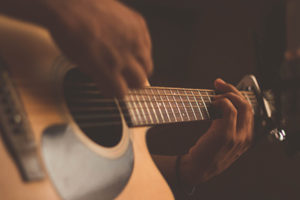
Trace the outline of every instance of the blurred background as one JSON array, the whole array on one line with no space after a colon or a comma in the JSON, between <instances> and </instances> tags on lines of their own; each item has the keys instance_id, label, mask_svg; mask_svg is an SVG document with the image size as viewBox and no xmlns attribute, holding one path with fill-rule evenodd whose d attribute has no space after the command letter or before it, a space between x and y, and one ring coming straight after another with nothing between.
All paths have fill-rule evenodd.
<instances>
[{"instance_id":1,"label":"blurred background","mask_svg":"<svg viewBox=\"0 0 300 200\"><path fill-rule=\"evenodd\" d=\"M282 80L299 78L299 66L294 61L292 73L290 63L285 62L284 54L287 50L296 51L300 44L300 11L299 1L269 0L250 0L204 1L188 0L184 1L174 0L126 0L125 3L139 11L146 18L152 38L155 69L154 73L150 80L152 85L163 86L174 86L194 88L213 88L213 80L219 77L236 85L245 74L256 74L263 88L271 88L278 87ZM276 200L300 200L300 157L287 155L285 145L270 143L267 138L262 138L258 143L225 172L198 187L194 199L216 200L221 198L235 200L241 199ZM205 131L210 124L206 122L201 122L152 128L148 134L148 145L153 154L175 155L185 153ZM283 103L281 110L289 126L288 132L298 133L299 115L300 90L296 87L291 90L286 90L280 97ZM299 80L296 84L300 84Z\"/></svg>"}]
</instances>

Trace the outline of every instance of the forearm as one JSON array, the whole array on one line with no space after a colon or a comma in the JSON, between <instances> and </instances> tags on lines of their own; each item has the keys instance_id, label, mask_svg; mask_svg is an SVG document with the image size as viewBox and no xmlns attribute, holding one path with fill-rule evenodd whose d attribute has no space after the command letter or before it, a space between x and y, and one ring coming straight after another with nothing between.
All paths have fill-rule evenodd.
<instances>
[{"instance_id":1,"label":"forearm","mask_svg":"<svg viewBox=\"0 0 300 200\"><path fill-rule=\"evenodd\" d=\"M188 162L189 162L188 154L184 154L186 155L181 156L181 159L179 163L176 163L178 156L168 156L156 155L152 155L152 157L160 170L164 177L171 186L177 187L179 183L185 185L186 187L190 187L195 184L188 175L190 173L182 173L184 172L188 172L190 171Z\"/></svg>"},{"instance_id":2,"label":"forearm","mask_svg":"<svg viewBox=\"0 0 300 200\"><path fill-rule=\"evenodd\" d=\"M190 197L194 194L195 184L196 186L195 182L193 182L189 176L190 172L190 167L188 159L188 154L187 154L180 156L180 160L178 156L170 156L152 155L153 158L159 169L168 183L171 187L174 193L174 195L180 199L186 199Z\"/></svg>"}]
</instances>

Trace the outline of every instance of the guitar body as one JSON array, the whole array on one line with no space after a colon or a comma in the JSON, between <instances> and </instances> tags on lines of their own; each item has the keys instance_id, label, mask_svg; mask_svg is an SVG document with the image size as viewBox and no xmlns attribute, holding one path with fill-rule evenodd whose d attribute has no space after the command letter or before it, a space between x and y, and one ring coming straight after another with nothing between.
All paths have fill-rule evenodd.
<instances>
[{"instance_id":1,"label":"guitar body","mask_svg":"<svg viewBox=\"0 0 300 200\"><path fill-rule=\"evenodd\" d=\"M37 146L38 158L46 175L42 180L25 182L21 177L20 173L13 160L2 137L0 137L0 156L1 160L0 181L0 199L11 200L25 199L32 200L87 199L91 200L96 199L174 199L171 191L155 165L148 151L145 139L147 128L128 128L121 113L121 137L119 142L111 148L99 145L84 134L74 121L67 108L63 93L63 80L67 72L72 66L62 59L61 54L46 30L39 27L0 16L0 56L9 68L10 74L23 106Z\"/></svg>"}]
</instances>

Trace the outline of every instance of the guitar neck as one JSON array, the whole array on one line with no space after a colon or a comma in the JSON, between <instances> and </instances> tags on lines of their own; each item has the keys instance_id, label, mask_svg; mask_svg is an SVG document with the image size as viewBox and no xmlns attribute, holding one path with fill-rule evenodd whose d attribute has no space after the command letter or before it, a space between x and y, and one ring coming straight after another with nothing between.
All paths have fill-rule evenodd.
<instances>
[{"instance_id":1,"label":"guitar neck","mask_svg":"<svg viewBox=\"0 0 300 200\"><path fill-rule=\"evenodd\" d=\"M119 100L123 111L125 114L125 118L129 126L147 126L180 122L185 122L215 119L216 115L211 108L212 99L215 95L214 90L198 89L173 88L161 87L147 87L142 89L133 89L127 94L123 100ZM257 104L256 98L254 92L241 91L243 95L252 106L254 111L256 110Z\"/></svg>"},{"instance_id":2,"label":"guitar neck","mask_svg":"<svg viewBox=\"0 0 300 200\"><path fill-rule=\"evenodd\" d=\"M69 73L64 82L64 90L71 112L81 126L87 127L91 127L109 125L113 125L119 122L119 110L116 103L117 102L129 127L141 126L148 126L181 122L185 122L206 120L210 120L220 116L211 109L212 99L215 95L215 91L206 89L192 89L182 88L160 87L147 87L140 89L131 89L123 99L113 99L102 96L95 83L87 77L82 74L79 71L75 70ZM253 92L247 91L240 91L246 99L252 106L255 113L257 109L257 101L256 96Z\"/></svg>"}]
</instances>

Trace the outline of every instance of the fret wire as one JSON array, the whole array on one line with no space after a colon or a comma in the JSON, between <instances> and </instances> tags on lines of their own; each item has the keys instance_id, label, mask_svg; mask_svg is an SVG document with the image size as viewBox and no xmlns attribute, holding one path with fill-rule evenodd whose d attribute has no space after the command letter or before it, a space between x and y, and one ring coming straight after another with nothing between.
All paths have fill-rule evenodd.
<instances>
[{"instance_id":1,"label":"fret wire","mask_svg":"<svg viewBox=\"0 0 300 200\"><path fill-rule=\"evenodd\" d=\"M179 101L184 107L187 112L187 105L183 102L189 102L190 105L192 105L192 102L197 104L197 107L200 107L199 103L195 97L195 95L192 97L197 101L191 101L191 99L190 98L186 99L189 101L184 101L182 97L180 96L179 96L181 101L175 99L173 95L174 101L171 101L164 90L163 89L164 95L161 94L155 96L156 104L158 101L163 102L167 102L162 105L166 108L165 109L169 108L170 107L166 105L169 104L172 111L170 114L170 112L166 113L169 117L169 120L171 120L171 114L173 114L174 116L174 107L175 106L170 103L174 102L178 108L176 109L180 110L178 104ZM147 99L146 100L145 96L138 97L137 95L133 96L129 96L131 100L126 103L131 107L135 109L141 108L142 109L147 109L145 110L141 110L145 113L142 114L145 114L146 110L149 112L149 104L146 103ZM252 93L245 93L244 96L251 105L254 106L254 105L256 98L255 98L251 100L248 95ZM140 116L141 116L141 112L140 111L136 111L137 114L133 115L136 117L139 117L143 120ZM206 92L206 97L207 97L209 101L211 101L209 97L209 96L213 96ZM194 106L189 107L192 109L193 113L195 113L194 116L196 115L197 116L194 109L193 111ZM186 91L184 95L188 97L192 95L188 95ZM204 101L202 93L202 94L198 96L202 97L202 101L206 102ZM162 97L164 96L167 100L168 101L164 101ZM203 118L203 115L200 108L200 112ZM136 97L137 101L135 101L133 97ZM159 96L161 100L156 99L158 98ZM140 119L136 118L137 122ZM145 102L142 105L141 102ZM152 107L155 108L153 105L152 103ZM157 107L160 108L161 110L161 107ZM149 102L151 102L150 99ZM206 104L203 105L206 106ZM152 121L154 121L153 118ZM141 106L144 105L146 106ZM206 108L208 111L207 107Z\"/></svg>"},{"instance_id":2,"label":"fret wire","mask_svg":"<svg viewBox=\"0 0 300 200\"><path fill-rule=\"evenodd\" d=\"M207 91L206 90L207 99L208 97L210 104L211 102L211 100ZM209 112L208 113L209 118L211 118ZM207 110L208 110L208 109L207 108Z\"/></svg>"},{"instance_id":3,"label":"fret wire","mask_svg":"<svg viewBox=\"0 0 300 200\"><path fill-rule=\"evenodd\" d=\"M144 88L149 88L162 89L160 90L166 89L177 90L175 91L179 92L179 90L191 90L195 91L212 92L215 90L209 89L202 89L186 88L181 88L171 87L167 87L151 86L147 86ZM249 93L253 93L254 92L250 91L243 90L243 92Z\"/></svg>"},{"instance_id":4,"label":"fret wire","mask_svg":"<svg viewBox=\"0 0 300 200\"><path fill-rule=\"evenodd\" d=\"M86 124L84 123L80 123L80 127L85 128L95 127L106 126L118 125L122 125L122 122L118 120L118 121L103 122L93 123ZM137 124L134 126L148 126L157 125L155 124L148 123L144 124ZM180 122L186 122L197 121L199 120L185 120L183 121ZM165 122L163 123L160 124L165 124L169 122ZM176 123L174 122L170 122L171 123Z\"/></svg>"},{"instance_id":5,"label":"fret wire","mask_svg":"<svg viewBox=\"0 0 300 200\"><path fill-rule=\"evenodd\" d=\"M179 96L181 100L181 102L183 106L187 116L188 120L190 120L190 118L187 112L187 110L184 103L183 102L182 98L183 97ZM177 91L178 93L178 90Z\"/></svg>"},{"instance_id":6,"label":"fret wire","mask_svg":"<svg viewBox=\"0 0 300 200\"><path fill-rule=\"evenodd\" d=\"M141 119L139 115L139 110L138 110L135 102L132 96L133 95L128 95L129 97L133 102L131 103L131 107L135 109L134 110L132 113L133 113L133 117L135 118L135 123L136 121L137 125L142 121L137 118L140 118ZM136 112L136 116L135 114Z\"/></svg>"},{"instance_id":7,"label":"fret wire","mask_svg":"<svg viewBox=\"0 0 300 200\"><path fill-rule=\"evenodd\" d=\"M166 98L169 104L169 105L171 108L173 115L175 121L178 121L175 114L173 107L170 102L168 96L166 94L166 90L163 90Z\"/></svg>"},{"instance_id":8,"label":"fret wire","mask_svg":"<svg viewBox=\"0 0 300 200\"><path fill-rule=\"evenodd\" d=\"M210 118L210 116L205 102L203 98L203 96L202 96L200 91L197 92L200 94L202 101L203 106L204 105L208 118Z\"/></svg>"},{"instance_id":9,"label":"fret wire","mask_svg":"<svg viewBox=\"0 0 300 200\"><path fill-rule=\"evenodd\" d=\"M141 103L141 102L138 97L139 96L135 94L134 96L137 101L137 102L140 106L140 110L139 113L143 112L142 113L141 118L143 121L144 119L147 124L147 120L144 108ZM136 93L135 90L132 90L132 91Z\"/></svg>"},{"instance_id":10,"label":"fret wire","mask_svg":"<svg viewBox=\"0 0 300 200\"><path fill-rule=\"evenodd\" d=\"M170 121L165 121L162 123L168 123ZM192 115L192 112L187 113L191 115ZM185 121L191 121L187 119L186 119ZM179 114L179 112L177 113L176 111L175 114ZM158 122L161 123L163 122ZM195 120L197 120L196 118ZM172 121L171 120L171 122L172 122Z\"/></svg>"},{"instance_id":11,"label":"fret wire","mask_svg":"<svg viewBox=\"0 0 300 200\"><path fill-rule=\"evenodd\" d=\"M156 91L159 95L157 96L159 96L166 111L167 117L170 123L171 121L170 117L166 109L166 106L164 102L166 101L163 101L162 96L158 91L157 89Z\"/></svg>"},{"instance_id":12,"label":"fret wire","mask_svg":"<svg viewBox=\"0 0 300 200\"><path fill-rule=\"evenodd\" d=\"M193 91L188 91L186 92L188 96L187 97L190 103L190 105L191 105L197 119L202 119L202 116L200 112L199 114L198 102L196 102L193 94Z\"/></svg>"},{"instance_id":13,"label":"fret wire","mask_svg":"<svg viewBox=\"0 0 300 200\"><path fill-rule=\"evenodd\" d=\"M191 109L193 112L195 119L197 119L197 117L195 113L192 105L190 101L186 91L184 91L187 96L187 99L191 107Z\"/></svg>"},{"instance_id":14,"label":"fret wire","mask_svg":"<svg viewBox=\"0 0 300 200\"><path fill-rule=\"evenodd\" d=\"M113 110L118 111L118 108L112 106L108 107L106 106L90 107L83 107L85 106L81 107L80 106L78 107L73 107L74 109L72 110L81 111L88 110L105 111L111 111ZM126 107L125 108L132 109L146 109L146 107L142 107L138 106L136 108L132 107L130 108ZM170 107L171 112L172 111L172 107L166 106L167 111ZM257 103L252 103L253 106L257 106ZM184 108L184 106L179 106L179 108ZM193 108L198 108L198 106L193 106ZM205 106L200 106L200 108L205 108ZM186 107L191 108L190 106L186 106ZM154 109L157 108L159 107L154 107ZM123 109L125 109L123 108L125 107L120 107Z\"/></svg>"},{"instance_id":15,"label":"fret wire","mask_svg":"<svg viewBox=\"0 0 300 200\"><path fill-rule=\"evenodd\" d=\"M80 93L89 94L101 95L101 92L97 91L90 91L82 90L84 91L79 91ZM242 92L243 96L244 95L247 94L248 94L249 97L249 94L250 94L251 98L256 98L256 95L251 92L252 93L246 93ZM148 95L150 94L144 93L137 93L137 95ZM215 96L215 94L211 95L207 94L209 95L204 95L207 96L211 97ZM166 96L173 96L175 95L173 94L166 94ZM174 96L181 96L184 94L178 94L176 95ZM112 99L106 99L104 100L111 101L112 101ZM131 92L129 93L127 94L129 95L133 93ZM202 96L200 95L194 95L197 96ZM212 92L213 92L213 90L209 91ZM77 92L78 94L78 91Z\"/></svg>"},{"instance_id":16,"label":"fret wire","mask_svg":"<svg viewBox=\"0 0 300 200\"><path fill-rule=\"evenodd\" d=\"M152 107L152 111L154 112L155 118L157 123L159 123L159 121L156 111L152 102L149 94L148 93L147 98L148 98L150 103Z\"/></svg>"},{"instance_id":17,"label":"fret wire","mask_svg":"<svg viewBox=\"0 0 300 200\"><path fill-rule=\"evenodd\" d=\"M149 125L152 123L146 122L144 123L137 124L135 125L139 126L142 125L140 126ZM106 115L106 116L110 117L114 117L111 115ZM191 120L182 120L185 121L191 121ZM103 122L106 123L111 123L109 122ZM162 122L165 123L169 123L167 122ZM188 113L193 114L191 112ZM118 116L120 115L116 115L116 117ZM193 121L195 120L192 120L192 122ZM112 123L114 122L113 120ZM103 116L105 116L104 114ZM153 124L155 124L154 122Z\"/></svg>"},{"instance_id":18,"label":"fret wire","mask_svg":"<svg viewBox=\"0 0 300 200\"><path fill-rule=\"evenodd\" d=\"M209 92L214 90L208 89L202 89L186 88L181 88L167 87L151 86L147 86L143 88L146 89L150 89L152 88L164 90L163 89L180 90L181 90L200 91L198 90L202 91L207 91ZM96 88L96 84L94 82L90 81L88 82L79 83L77 82L73 82L72 84L68 83L68 85L75 86L73 85L78 86L88 86ZM241 92L248 93L254 93L251 91L243 91Z\"/></svg>"},{"instance_id":19,"label":"fret wire","mask_svg":"<svg viewBox=\"0 0 300 200\"><path fill-rule=\"evenodd\" d=\"M207 96L210 103L211 103L211 101L210 96L213 96L211 95L209 95L207 91L206 92L206 96Z\"/></svg>"},{"instance_id":20,"label":"fret wire","mask_svg":"<svg viewBox=\"0 0 300 200\"><path fill-rule=\"evenodd\" d=\"M151 91L155 100L155 102L159 110L159 112L161 115L162 122L164 122L164 118L160 107L156 99L156 97L153 90L151 88Z\"/></svg>"},{"instance_id":21,"label":"fret wire","mask_svg":"<svg viewBox=\"0 0 300 200\"><path fill-rule=\"evenodd\" d=\"M192 112L187 112L191 115L192 115ZM179 112L175 112L175 114L179 114ZM169 122L167 121L163 121L167 123ZM159 123L161 123L160 121ZM170 111L171 113L171 110ZM148 115L148 114L147 113L147 115Z\"/></svg>"},{"instance_id":22,"label":"fret wire","mask_svg":"<svg viewBox=\"0 0 300 200\"><path fill-rule=\"evenodd\" d=\"M84 98L78 99L79 98L75 98L70 100L72 102L79 103L83 102L98 103L114 103L115 101L115 99L108 99L98 98L94 99L88 98L90 99L82 99ZM251 102L252 103L256 101L257 101L256 97L249 97L249 95L247 95L247 98L246 95L244 95L244 97L250 100ZM118 101L120 101L129 102L130 100L123 99L122 101L122 99L118 99ZM150 97L148 99L148 100L147 99L141 100L139 101L148 101L152 101ZM169 98L167 98L168 100L166 101L171 102L175 102L175 98L174 100L169 100ZM197 96L191 96L197 101L198 100L194 97L200 97L199 95ZM150 96L148 95L140 95L142 96ZM191 101L191 102L195 102L196 101ZM159 99L158 101L160 101ZM133 102L132 100L131 102Z\"/></svg>"},{"instance_id":23,"label":"fret wire","mask_svg":"<svg viewBox=\"0 0 300 200\"><path fill-rule=\"evenodd\" d=\"M159 124L170 124L178 122L191 122L200 121L198 120L185 120L181 121L176 121L166 122L162 122ZM147 124L139 125L140 126L148 126L157 125L155 124L149 124L151 123Z\"/></svg>"},{"instance_id":24,"label":"fret wire","mask_svg":"<svg viewBox=\"0 0 300 200\"><path fill-rule=\"evenodd\" d=\"M173 94L165 94L163 95L170 96L187 96L184 94L177 94L171 93ZM204 96L214 96L217 94L210 94L207 92L215 92L213 90L205 92L208 94ZM253 97L254 99L256 96L256 95L252 93L244 93L247 94L249 97L249 95ZM148 95L147 92L143 93L139 92L138 95ZM201 96L201 92L200 95L193 95L196 96ZM244 94L243 91L242 94ZM192 95L187 95L190 96Z\"/></svg>"},{"instance_id":25,"label":"fret wire","mask_svg":"<svg viewBox=\"0 0 300 200\"><path fill-rule=\"evenodd\" d=\"M131 108L134 107L132 105L132 101L129 101L125 102L127 108L126 108L132 121L135 121L133 123L137 121L136 116L134 113L135 111L136 110ZM130 98L128 95L126 98Z\"/></svg>"},{"instance_id":26,"label":"fret wire","mask_svg":"<svg viewBox=\"0 0 300 200\"><path fill-rule=\"evenodd\" d=\"M117 118L121 115L117 114L84 114L80 113L82 114L73 114L76 115L77 118L83 119L96 118L94 117L99 118ZM126 116L128 115L123 113L124 116ZM150 113L149 113L145 115L150 115ZM119 109L114 109L117 110ZM175 111L174 114L176 113ZM188 112L191 113L193 112ZM150 122L145 122L148 123ZM152 123L154 124L153 121ZM178 113L179 115L179 112Z\"/></svg>"},{"instance_id":27,"label":"fret wire","mask_svg":"<svg viewBox=\"0 0 300 200\"><path fill-rule=\"evenodd\" d=\"M116 118L120 117L120 114L88 114L80 113L82 114L77 113L79 114L72 114L78 119L83 119L81 120L95 118L93 119L106 118ZM122 113L123 116L130 116L130 114ZM149 113L144 114L147 116L148 116L152 115ZM179 112L174 112L174 114L179 114ZM171 110L168 111L172 112ZM192 115L192 112L188 112L191 113ZM148 123L150 122L145 122ZM156 122L151 122L154 123Z\"/></svg>"},{"instance_id":28,"label":"fret wire","mask_svg":"<svg viewBox=\"0 0 300 200\"><path fill-rule=\"evenodd\" d=\"M172 96L176 105L176 107L180 115L181 119L181 121L184 121L182 114L180 110L177 102L174 95ZM173 95L174 93L174 91L173 93L171 89L170 91ZM176 93L175 92L175 94L176 94Z\"/></svg>"},{"instance_id":29,"label":"fret wire","mask_svg":"<svg viewBox=\"0 0 300 200\"><path fill-rule=\"evenodd\" d=\"M79 99L72 99L74 100L70 100L70 102L79 103L85 102L96 103L114 103L115 101L116 100L112 99L109 101L108 101L104 99L88 99L82 100L84 99L77 100ZM145 97L148 95L144 95L142 96L143 100L138 100L142 102L144 101L146 102L150 102L152 101L149 96L148 100L143 97ZM167 102L172 103L170 102L175 102L175 100L169 100L169 98L166 99L168 100L156 100L159 102ZM256 98L252 98L246 97L252 102L250 103L254 103L256 100ZM120 102L124 101L122 102L137 102L139 101L125 100L119 100ZM196 98L195 97L195 96L192 97L196 100L194 101L189 100L191 101L189 102L195 103L193 102L197 103L198 102ZM186 102L188 101L184 101L182 102ZM209 102L208 100L207 102Z\"/></svg>"},{"instance_id":30,"label":"fret wire","mask_svg":"<svg viewBox=\"0 0 300 200\"><path fill-rule=\"evenodd\" d=\"M202 121L204 119L203 115L198 102L195 96L193 96L194 99L196 103L198 108L201 115ZM193 94L194 94L193 90L192 93Z\"/></svg>"},{"instance_id":31,"label":"fret wire","mask_svg":"<svg viewBox=\"0 0 300 200\"><path fill-rule=\"evenodd\" d=\"M175 102L176 101L182 103L181 102L187 103L191 102L195 102L196 101L191 101L179 100L175 100L175 101L171 100L167 101L168 100L155 100L153 101L162 102ZM208 103L210 103L210 101L205 101ZM149 101L150 101L150 100L149 99Z\"/></svg>"},{"instance_id":32,"label":"fret wire","mask_svg":"<svg viewBox=\"0 0 300 200\"><path fill-rule=\"evenodd\" d=\"M152 113L151 115L149 107L145 100L144 96L142 96L143 102L144 100L144 105L146 105L146 108L148 112L150 115L150 119L151 123L154 123L152 116Z\"/></svg>"},{"instance_id":33,"label":"fret wire","mask_svg":"<svg viewBox=\"0 0 300 200\"><path fill-rule=\"evenodd\" d=\"M175 90L180 91L178 90L194 91L205 91L209 92L214 90L210 89L202 89L186 88L182 88L166 87L149 86L145 86L147 87L144 87L144 89L149 89L153 88L161 90L169 89L170 90ZM94 89L98 88L95 86L97 85L91 82L89 83L81 83L73 82L72 84L68 83L66 84L73 86L81 86L81 85L85 86L89 86L94 88ZM250 91L243 90L240 92L245 93L252 93L254 92ZM129 92L130 94L130 91Z\"/></svg>"}]
</instances>

